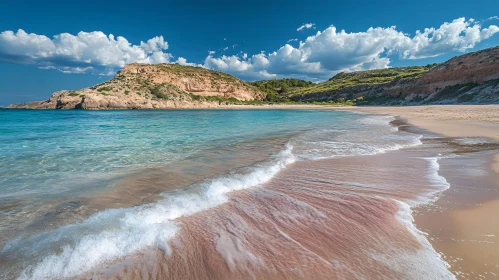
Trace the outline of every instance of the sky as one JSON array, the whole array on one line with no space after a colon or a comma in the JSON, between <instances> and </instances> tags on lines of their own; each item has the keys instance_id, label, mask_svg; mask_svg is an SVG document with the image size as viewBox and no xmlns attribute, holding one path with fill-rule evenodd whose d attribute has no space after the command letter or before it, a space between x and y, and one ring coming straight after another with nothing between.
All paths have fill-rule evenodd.
<instances>
[{"instance_id":1,"label":"sky","mask_svg":"<svg viewBox=\"0 0 499 280\"><path fill-rule=\"evenodd\" d=\"M311 1L199 1L189 0L168 1L92 0L52 1L2 0L0 6L0 105L48 99L54 91L84 88L111 79L119 69L130 63L175 63L198 66L229 73L247 81L292 77L318 82L325 81L339 72L439 63L457 55L499 45L499 0L468 1L460 0L448 1L428 0L410 1Z\"/></svg>"}]
</instances>

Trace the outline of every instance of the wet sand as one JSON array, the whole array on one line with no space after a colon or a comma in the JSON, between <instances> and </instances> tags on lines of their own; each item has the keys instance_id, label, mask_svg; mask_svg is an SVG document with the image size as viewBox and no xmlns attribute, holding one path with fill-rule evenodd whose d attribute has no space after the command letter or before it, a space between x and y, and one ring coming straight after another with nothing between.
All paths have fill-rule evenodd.
<instances>
[{"instance_id":1,"label":"wet sand","mask_svg":"<svg viewBox=\"0 0 499 280\"><path fill-rule=\"evenodd\" d=\"M128 257L112 267L86 275L82 278L168 279L401 279L450 279L446 266L420 234L407 228L410 223L410 214L399 208L409 207L395 201L419 201L423 192L439 191L441 186L428 187L425 179L427 162L423 157L428 153L416 151L408 152L400 151L391 153L375 155L368 160L363 156L296 162L280 172L276 177L261 186L231 193L229 203L180 219L182 226L177 238L169 244L170 248L152 251Z\"/></svg>"},{"instance_id":2,"label":"wet sand","mask_svg":"<svg viewBox=\"0 0 499 280\"><path fill-rule=\"evenodd\" d=\"M428 238L432 244L435 250L442 253L451 266L451 271L460 279L499 279L499 221L496 216L499 211L499 154L482 156L490 178L467 176L461 172L442 172L451 185L450 189L442 194L439 200L430 207L418 209L415 214L415 223L420 229L429 234ZM483 105L479 106L465 105L449 106L390 107L354 108L358 111L377 114L388 114L405 119L410 123L424 129L443 135L453 137L486 137L499 141L499 105Z\"/></svg>"},{"instance_id":3,"label":"wet sand","mask_svg":"<svg viewBox=\"0 0 499 280\"><path fill-rule=\"evenodd\" d=\"M263 186L231 193L229 203L179 220L183 225L178 239L164 247L127 257L116 264L83 276L84 278L229 279L348 279L366 277L373 279L449 279L444 265L416 230L410 228L410 215L400 216L401 207L393 200L408 201L420 199L422 192L433 191L424 179L426 172L425 152L416 149L412 151L399 151L378 155L299 162L291 165ZM494 279L499 273L499 259L497 247L499 228L495 215L499 208L499 181L491 169L499 167L499 156L486 151L463 157L462 161L453 159L441 162L440 174L448 179L452 188L444 192L436 203L414 208L413 217L418 228L429 234L427 238L435 250L442 253L454 274L463 279ZM478 106L475 113L468 111L464 120L460 108L454 108L455 120L447 109L445 115L420 113L421 108L353 108L360 111L398 116L424 129L448 136L478 136L495 137L497 122L493 119L481 120L474 113L485 118L495 113L487 113L486 107ZM174 173L166 178L142 174L116 185L115 191L137 192L134 186L159 183L158 191L144 190L133 204L146 202L160 190L168 187L172 179L186 185L192 182ZM109 204L114 198L114 190L107 198L95 204ZM217 173L227 167L220 163L220 169L214 168L210 172ZM316 107L299 109L325 109ZM256 160L253 155L247 162ZM123 201L118 201L118 206L122 206Z\"/></svg>"},{"instance_id":4,"label":"wet sand","mask_svg":"<svg viewBox=\"0 0 499 280\"><path fill-rule=\"evenodd\" d=\"M373 279L416 279L424 274L403 275L409 270L403 267L404 263L421 268L412 271L418 273L428 273L432 264L424 255L417 257L421 246L394 217L397 206L381 200L359 202L346 193L342 194L341 185L337 185L332 192L316 193L336 181L346 182L350 175L358 182L371 182L379 180L378 185L404 185L396 177L384 178L378 174L385 169L393 176L395 168L411 162L406 156L397 159L397 153L373 156L366 162L364 157L309 163L305 166L293 165L262 188L239 192L231 196L231 203L182 220L185 225L178 241L169 252L155 251L125 259L115 270L95 273L94 277L116 275L126 278L202 279L279 279L284 276L288 279L343 279L359 277L352 271L363 271ZM441 173L451 185L450 189L442 193L436 202L414 208L415 225L424 232L434 249L440 253L458 279L496 279L499 275L499 224L495 214L499 212L499 176L491 170L499 171L499 156L484 152L453 163L441 163ZM328 108L397 116L420 128L449 137L481 136L499 140L498 105L485 106L439 106L383 108ZM261 109L326 109L318 106L270 107ZM293 189L283 188L283 181L306 183L303 188ZM394 198L398 200L415 199L418 193L399 193ZM397 177L412 183L412 190L418 190L418 180L405 175ZM386 254L373 259L373 255L363 251L362 247ZM444 275L426 274L424 279L440 279ZM306 210L307 205L320 210L325 216ZM463 169L483 171L478 175L472 176ZM390 191L377 190L382 197L390 197ZM335 173L327 172L326 166L334 166ZM258 222L251 217L255 212L259 215ZM405 260L401 251L411 252ZM278 227L280 235L271 234ZM362 193L362 189L356 189L357 196ZM338 173L346 176L338 179ZM310 236L314 237L314 242L310 243ZM293 216L283 216L282 212ZM381 236L391 236L387 240ZM374 167L373 173L367 170Z\"/></svg>"}]
</instances>

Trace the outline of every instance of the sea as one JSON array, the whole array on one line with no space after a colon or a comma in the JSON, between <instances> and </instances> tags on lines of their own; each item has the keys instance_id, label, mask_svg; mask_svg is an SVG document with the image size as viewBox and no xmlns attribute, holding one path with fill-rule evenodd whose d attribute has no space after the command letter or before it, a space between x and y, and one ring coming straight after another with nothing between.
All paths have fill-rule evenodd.
<instances>
[{"instance_id":1,"label":"sea","mask_svg":"<svg viewBox=\"0 0 499 280\"><path fill-rule=\"evenodd\" d=\"M487 139L448 139L420 130L390 116L364 114L334 110L133 110L115 111L51 110L0 110L0 278L5 279L455 279L444 257L433 249L425 234L413 224L412 210L425 204L430 204L451 186L439 172L441 162L460 156L458 152L485 144Z\"/></svg>"}]
</instances>

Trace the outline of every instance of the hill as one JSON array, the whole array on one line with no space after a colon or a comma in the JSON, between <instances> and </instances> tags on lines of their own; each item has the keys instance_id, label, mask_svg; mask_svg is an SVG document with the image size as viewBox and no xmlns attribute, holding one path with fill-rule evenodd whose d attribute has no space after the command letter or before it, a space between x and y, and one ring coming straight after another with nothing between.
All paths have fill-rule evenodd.
<instances>
[{"instance_id":1,"label":"hill","mask_svg":"<svg viewBox=\"0 0 499 280\"><path fill-rule=\"evenodd\" d=\"M292 92L290 99L297 102L335 102L347 100L352 100L351 104L364 105L412 105L435 104L470 103L490 103L499 102L499 46L455 57L441 64L434 64L421 67L411 67L395 68L347 73L340 73L327 81Z\"/></svg>"},{"instance_id":2,"label":"hill","mask_svg":"<svg viewBox=\"0 0 499 280\"><path fill-rule=\"evenodd\" d=\"M55 92L47 101L40 101L23 104L13 104L8 108L57 109L149 109L174 108L209 108L231 103L247 103L254 100L258 101L264 99L266 95L257 88L233 76L220 72L205 69L200 67L184 66L176 64L164 64L152 65L135 63L126 66L112 79L104 83L80 90L66 90Z\"/></svg>"},{"instance_id":3,"label":"hill","mask_svg":"<svg viewBox=\"0 0 499 280\"><path fill-rule=\"evenodd\" d=\"M283 79L278 79L258 81L249 83L257 88L266 94L266 100L270 102L274 102L281 101L288 98L293 91L299 91L310 87L314 85L314 82L291 78L285 78Z\"/></svg>"}]
</instances>

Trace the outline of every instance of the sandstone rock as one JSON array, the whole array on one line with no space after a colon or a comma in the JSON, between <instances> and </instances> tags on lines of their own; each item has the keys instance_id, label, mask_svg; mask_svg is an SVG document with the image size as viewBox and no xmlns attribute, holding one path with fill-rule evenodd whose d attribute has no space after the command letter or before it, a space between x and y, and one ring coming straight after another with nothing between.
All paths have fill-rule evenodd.
<instances>
[{"instance_id":1,"label":"sandstone rock","mask_svg":"<svg viewBox=\"0 0 499 280\"><path fill-rule=\"evenodd\" d=\"M126 66L110 81L84 89L69 91L65 90L56 92L46 101L31 102L26 104L12 104L8 108L53 109L75 109L98 110L123 109L153 109L176 108L199 108L224 106L219 102L208 102L205 97L233 98L243 101L265 98L265 94L237 78L230 75L198 67L184 66L173 64L167 64L151 65L134 63Z\"/></svg>"}]
</instances>

